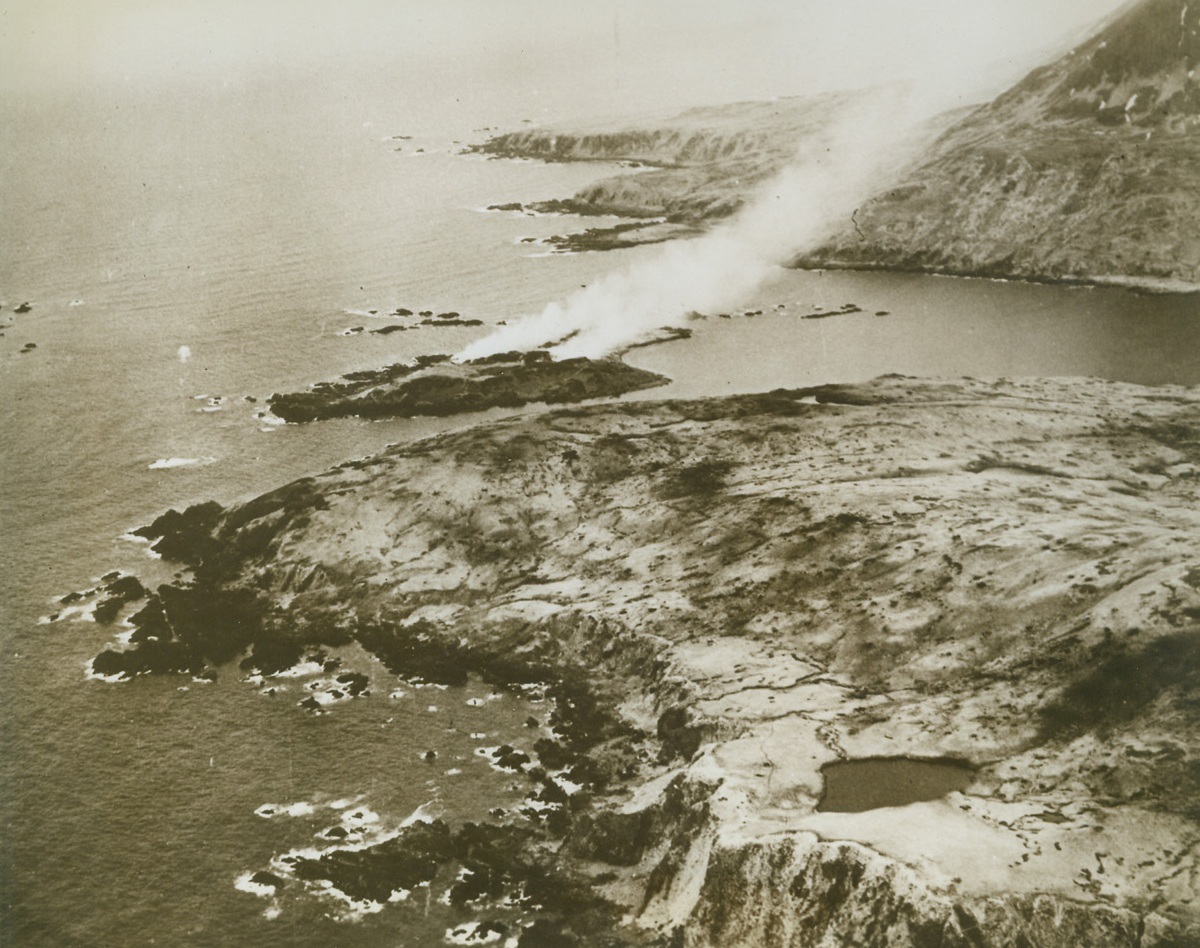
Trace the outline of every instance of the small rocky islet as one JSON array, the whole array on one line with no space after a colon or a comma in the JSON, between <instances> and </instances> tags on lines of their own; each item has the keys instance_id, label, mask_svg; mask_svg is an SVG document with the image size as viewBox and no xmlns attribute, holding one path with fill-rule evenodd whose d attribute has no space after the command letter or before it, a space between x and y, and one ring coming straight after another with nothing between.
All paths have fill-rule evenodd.
<instances>
[{"instance_id":1,"label":"small rocky islet","mask_svg":"<svg viewBox=\"0 0 1200 948\"><path fill-rule=\"evenodd\" d=\"M523 415L389 449L228 508L212 502L165 514L141 532L184 576L145 593L128 643L96 656L97 673L209 673L234 661L261 671L288 668L316 649L357 642L393 672L451 684L472 673L500 688L541 687L551 702L551 736L491 753L530 786L530 814L470 825L423 819L390 840L302 857L281 875L380 903L416 884L535 945L540 932L571 944L1180 945L1199 939L1196 774L1200 768L1200 392L1084 380L930 381L888 376L872 382L693 401L615 402ZM836 807L826 799L832 768L857 761L927 761L905 770L951 768L953 780L910 798ZM137 593L128 581L109 595Z\"/></svg>"}]
</instances>

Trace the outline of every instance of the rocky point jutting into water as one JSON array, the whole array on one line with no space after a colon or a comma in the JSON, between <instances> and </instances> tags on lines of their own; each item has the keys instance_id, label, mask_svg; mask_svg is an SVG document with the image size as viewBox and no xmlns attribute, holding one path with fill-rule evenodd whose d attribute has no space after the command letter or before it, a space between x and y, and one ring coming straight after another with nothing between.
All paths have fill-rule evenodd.
<instances>
[{"instance_id":1,"label":"rocky point jutting into water","mask_svg":"<svg viewBox=\"0 0 1200 948\"><path fill-rule=\"evenodd\" d=\"M625 223L552 238L546 243L562 251L605 250L692 236L739 210L758 187L793 159L800 142L817 135L864 101L865 93L841 92L821 96L781 98L767 102L746 102L690 109L677 115L651 117L622 126L614 125L525 129L493 137L471 150L499 157L533 158L545 161L623 161L639 169L600 181L565 199L558 197L529 204L527 209L544 213L569 213L587 216L610 215L634 219ZM496 210L522 209L511 205Z\"/></svg>"},{"instance_id":2,"label":"rocky point jutting into water","mask_svg":"<svg viewBox=\"0 0 1200 948\"><path fill-rule=\"evenodd\" d=\"M349 416L372 418L455 415L498 407L514 408L536 401L549 404L571 403L599 397L609 397L666 384L666 377L627 365L618 358L553 360L545 350L526 352L506 352L458 364L447 355L420 356L411 364L400 363L376 370L364 370L348 374L337 381L317 383L305 392L272 395L268 403L273 413L288 422L302 422Z\"/></svg>"},{"instance_id":3,"label":"rocky point jutting into water","mask_svg":"<svg viewBox=\"0 0 1200 948\"><path fill-rule=\"evenodd\" d=\"M142 532L190 574L147 595L128 645L104 651L93 664L103 674L216 670L241 657L245 669L281 670L316 648L357 641L394 670L446 682L475 672L500 685L540 684L555 701L555 738L496 752L535 786L550 817L464 826L417 820L389 841L294 858L268 882L319 884L380 904L417 885L478 911L484 933L513 932L523 944L1168 946L1200 941L1200 807L1200 391L1088 381L923 381L893 376L870 383L685 402L615 403L520 416L390 449L229 508L210 503L166 514ZM880 796L853 792L853 760L903 776Z\"/></svg>"},{"instance_id":4,"label":"rocky point jutting into water","mask_svg":"<svg viewBox=\"0 0 1200 948\"><path fill-rule=\"evenodd\" d=\"M1173 290L1200 285L1200 46L1200 5L1182 0L1141 0L1063 58L1040 68L989 104L936 117L923 131L935 139L909 167L896 166L848 220L794 260L798 267L876 268L1048 280L1129 282ZM525 130L495 137L478 148L491 154L556 160L623 159L662 167L601 181L566 201L545 202L533 207L666 220L568 234L550 243L562 250L601 250L695 234L736 212L759 185L786 164L802 141L822 132L870 94L844 94L692 110L672 118L626 128Z\"/></svg>"}]
</instances>

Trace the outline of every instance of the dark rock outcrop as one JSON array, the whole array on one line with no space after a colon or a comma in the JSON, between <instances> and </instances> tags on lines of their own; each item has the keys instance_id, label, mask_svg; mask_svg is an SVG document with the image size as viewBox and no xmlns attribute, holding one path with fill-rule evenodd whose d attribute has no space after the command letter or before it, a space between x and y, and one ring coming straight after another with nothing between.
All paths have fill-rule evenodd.
<instances>
[{"instance_id":1,"label":"dark rock outcrop","mask_svg":"<svg viewBox=\"0 0 1200 948\"><path fill-rule=\"evenodd\" d=\"M105 595L96 605L93 614L97 622L105 623L111 622L125 605L143 598L147 594L140 581L134 576L122 576L106 584L102 590Z\"/></svg>"},{"instance_id":2,"label":"dark rock outcrop","mask_svg":"<svg viewBox=\"0 0 1200 948\"><path fill-rule=\"evenodd\" d=\"M667 383L663 376L626 365L618 359L530 359L516 352L463 364L451 364L447 357L427 358L412 365L396 365L373 372L353 373L334 383L320 383L307 392L272 395L270 409L286 421L299 423L354 415L369 418L454 415L497 407L518 407L533 402L557 404L614 396ZM439 326L457 322L454 318L433 319Z\"/></svg>"}]
</instances>

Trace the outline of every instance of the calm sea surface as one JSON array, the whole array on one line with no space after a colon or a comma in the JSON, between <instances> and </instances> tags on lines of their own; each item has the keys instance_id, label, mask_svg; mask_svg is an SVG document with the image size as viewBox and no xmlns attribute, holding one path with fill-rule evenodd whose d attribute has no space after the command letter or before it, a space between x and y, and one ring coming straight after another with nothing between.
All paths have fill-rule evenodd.
<instances>
[{"instance_id":1,"label":"calm sea surface","mask_svg":"<svg viewBox=\"0 0 1200 948\"><path fill-rule=\"evenodd\" d=\"M357 919L338 901L295 892L273 901L238 889L238 879L356 814L392 827L418 809L470 818L519 800L523 789L473 754L478 746L521 740L527 716L545 718L546 707L473 684L461 689L421 689L393 679L361 654L345 660L373 674L372 694L316 717L296 707L303 681L269 698L228 670L211 686L180 679L143 679L115 685L85 679L85 663L109 642L114 630L86 621L43 622L68 591L89 587L107 569L146 569L145 549L119 537L166 509L209 498L228 503L391 443L466 423L465 419L275 426L258 417L265 396L355 369L459 348L479 330L443 329L380 336L344 330L383 324L368 310L451 309L492 322L527 313L645 252L537 258L520 239L585 226L582 221L481 213L486 204L567 195L613 168L481 161L456 154L481 125L517 126L520 113L450 110L412 94L353 103L273 94L269 86L252 91L219 89L167 106L152 96L32 106L9 117L0 170L0 445L0 660L3 926L0 943L27 946L421 945L437 942L453 915L408 903ZM705 395L903 373L949 375L1093 375L1149 383L1200 383L1200 301L1187 298L880 274L783 273L744 306L764 316L696 322L693 340L636 351L629 360L677 379L651 397ZM866 313L809 322L797 314L849 302Z\"/></svg>"}]
</instances>

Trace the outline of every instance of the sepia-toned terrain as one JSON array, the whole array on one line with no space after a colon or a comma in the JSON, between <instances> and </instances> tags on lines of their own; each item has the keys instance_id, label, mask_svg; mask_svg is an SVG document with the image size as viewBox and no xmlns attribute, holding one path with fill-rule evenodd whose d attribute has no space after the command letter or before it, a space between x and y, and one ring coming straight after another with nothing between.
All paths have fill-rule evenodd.
<instances>
[{"instance_id":1,"label":"sepia-toned terrain","mask_svg":"<svg viewBox=\"0 0 1200 948\"><path fill-rule=\"evenodd\" d=\"M684 402L615 403L538 412L393 448L225 510L213 503L166 515L143 532L189 575L149 594L128 645L97 656L94 670L107 675L206 669L244 654L247 672L285 669L314 648L358 642L396 672L449 683L474 672L502 687L541 687L554 702L553 732L500 755L534 787L542 815L464 826L418 821L388 841L292 862L290 875L369 902L421 884L518 927L523 943L742 945L1181 945L1200 939L1197 778L1200 761L1200 397L1195 390L1076 380L922 381L893 375L870 383ZM854 769L834 800L829 765L874 759L954 770L953 786L856 786Z\"/></svg>"}]
</instances>

